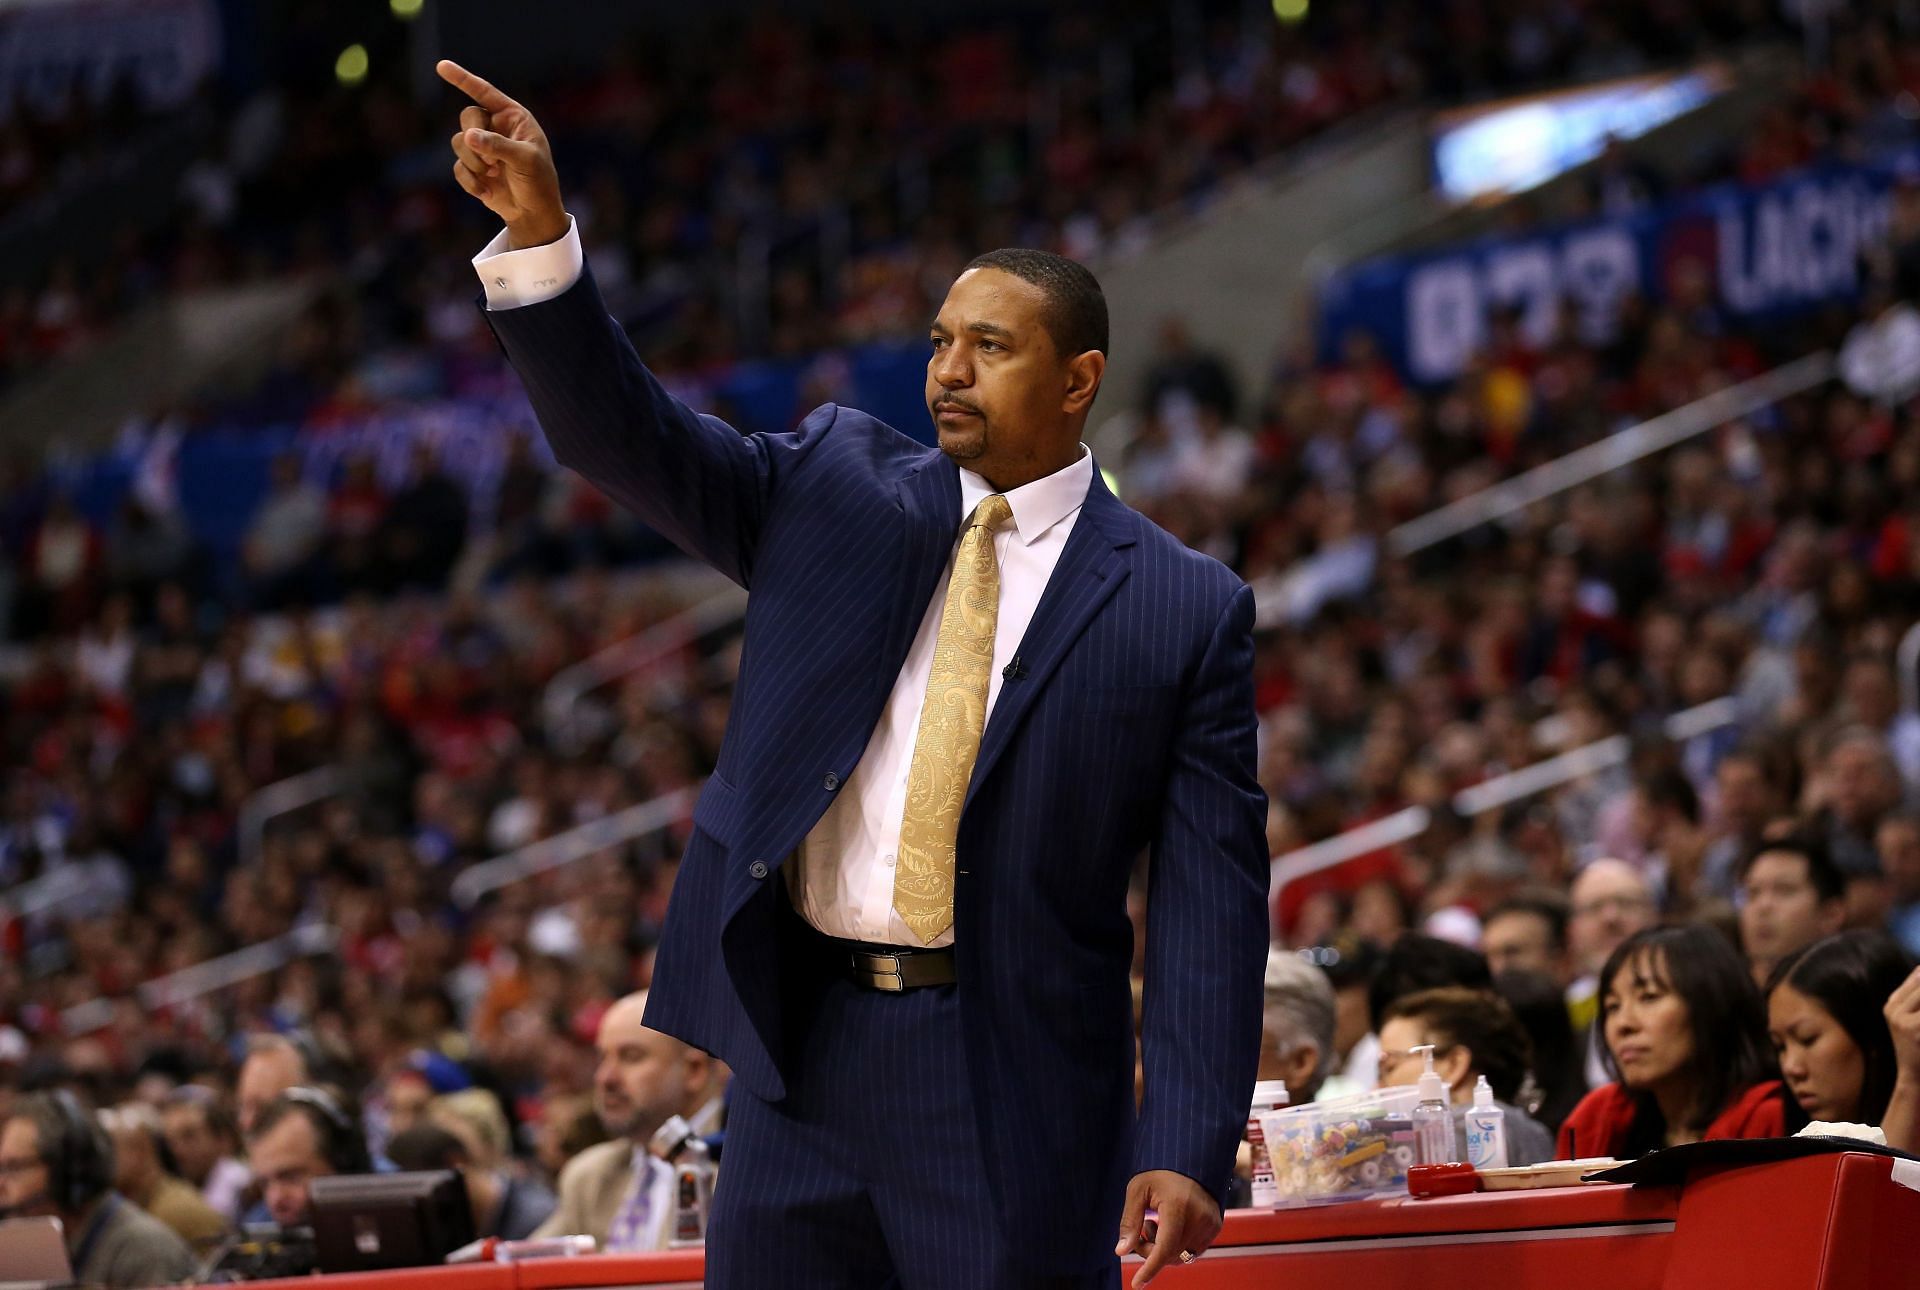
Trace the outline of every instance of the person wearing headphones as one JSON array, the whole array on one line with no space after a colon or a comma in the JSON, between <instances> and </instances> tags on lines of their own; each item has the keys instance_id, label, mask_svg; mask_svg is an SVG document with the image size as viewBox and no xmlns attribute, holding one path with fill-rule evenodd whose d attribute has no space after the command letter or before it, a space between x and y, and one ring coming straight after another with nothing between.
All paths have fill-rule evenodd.
<instances>
[{"instance_id":1,"label":"person wearing headphones","mask_svg":"<svg viewBox=\"0 0 1920 1290\"><path fill-rule=\"evenodd\" d=\"M372 1172L367 1147L353 1120L337 1098L323 1089L293 1086L269 1102L256 1113L248 1143L248 1161L257 1182L262 1186L265 1208L271 1220L283 1229L309 1225L311 1214L310 1185L314 1177Z\"/></svg>"},{"instance_id":2,"label":"person wearing headphones","mask_svg":"<svg viewBox=\"0 0 1920 1290\"><path fill-rule=\"evenodd\" d=\"M203 1199L199 1191L177 1174L166 1148L160 1113L144 1102L132 1101L100 1112L98 1117L114 1148L116 1189L187 1242L199 1254L215 1249L227 1232L229 1223Z\"/></svg>"},{"instance_id":3,"label":"person wearing headphones","mask_svg":"<svg viewBox=\"0 0 1920 1290\"><path fill-rule=\"evenodd\" d=\"M114 1190L115 1153L106 1132L68 1092L33 1093L18 1100L0 1132L0 1211L8 1217L57 1217L62 1225L76 1282L110 1287L143 1287L181 1281L195 1274L196 1260L180 1237Z\"/></svg>"}]
</instances>

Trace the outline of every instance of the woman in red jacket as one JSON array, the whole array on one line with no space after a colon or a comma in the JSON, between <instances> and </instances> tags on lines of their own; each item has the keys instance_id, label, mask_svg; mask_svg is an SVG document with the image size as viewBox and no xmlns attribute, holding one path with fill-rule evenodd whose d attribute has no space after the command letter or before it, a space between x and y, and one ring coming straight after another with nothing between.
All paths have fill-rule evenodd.
<instances>
[{"instance_id":1,"label":"woman in red jacket","mask_svg":"<svg viewBox=\"0 0 1920 1290\"><path fill-rule=\"evenodd\" d=\"M1603 1060L1613 1082L1591 1092L1575 1109L1561 1128L1557 1152L1564 1158L1606 1156L1631 1159L1665 1147L1701 1140L1783 1136L1787 1103L1769 1048L1764 1007L1744 962L1726 938L1708 927L1685 926L1647 930L1628 939L1611 955L1600 976Z\"/></svg>"}]
</instances>

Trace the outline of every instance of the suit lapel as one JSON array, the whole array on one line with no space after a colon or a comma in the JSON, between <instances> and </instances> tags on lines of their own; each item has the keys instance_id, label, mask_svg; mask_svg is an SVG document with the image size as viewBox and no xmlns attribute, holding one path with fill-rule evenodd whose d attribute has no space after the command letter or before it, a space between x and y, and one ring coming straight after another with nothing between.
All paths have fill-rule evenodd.
<instances>
[{"instance_id":1,"label":"suit lapel","mask_svg":"<svg viewBox=\"0 0 1920 1290\"><path fill-rule=\"evenodd\" d=\"M969 804L1037 696L1090 620L1131 572L1120 550L1134 542L1129 512L1107 489L1097 467L1084 505L1015 654L1026 669L1022 680L1004 682L985 729L966 797Z\"/></svg>"},{"instance_id":2,"label":"suit lapel","mask_svg":"<svg viewBox=\"0 0 1920 1290\"><path fill-rule=\"evenodd\" d=\"M924 464L898 482L897 496L903 515L898 585L876 678L883 703L890 692L950 556L960 523L960 489L958 469L943 453L935 451Z\"/></svg>"}]
</instances>

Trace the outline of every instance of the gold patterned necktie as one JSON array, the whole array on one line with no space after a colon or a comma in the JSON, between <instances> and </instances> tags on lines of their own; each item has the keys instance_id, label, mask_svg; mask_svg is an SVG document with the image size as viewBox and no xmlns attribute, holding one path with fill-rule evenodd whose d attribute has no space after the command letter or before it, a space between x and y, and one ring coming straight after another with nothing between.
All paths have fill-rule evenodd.
<instances>
[{"instance_id":1,"label":"gold patterned necktie","mask_svg":"<svg viewBox=\"0 0 1920 1290\"><path fill-rule=\"evenodd\" d=\"M1001 583L992 534L1012 516L1006 497L994 493L981 501L964 527L940 622L930 675L911 761L894 878L893 904L905 923L927 945L952 925L957 827L984 727Z\"/></svg>"}]
</instances>

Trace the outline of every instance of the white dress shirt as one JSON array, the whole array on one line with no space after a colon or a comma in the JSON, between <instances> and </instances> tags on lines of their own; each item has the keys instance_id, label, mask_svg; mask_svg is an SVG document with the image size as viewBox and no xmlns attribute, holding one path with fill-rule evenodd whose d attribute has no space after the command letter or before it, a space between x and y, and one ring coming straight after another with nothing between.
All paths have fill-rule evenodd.
<instances>
[{"instance_id":1,"label":"white dress shirt","mask_svg":"<svg viewBox=\"0 0 1920 1290\"><path fill-rule=\"evenodd\" d=\"M817 929L830 936L911 947L922 944L893 909L893 878L911 760L960 531L957 522L945 576L936 587L881 717L858 764L786 868L788 890L796 909ZM1001 587L986 712L988 722L1001 689L1003 668L1013 659L1092 485L1093 458L1083 444L1079 458L1069 466L1005 493L1013 519L993 535ZM571 217L567 234L552 245L507 251L504 230L473 260L492 310L539 303L566 291L579 278L584 260ZM961 520L995 490L983 477L961 468ZM932 942L935 947L953 944L951 927Z\"/></svg>"}]
</instances>

